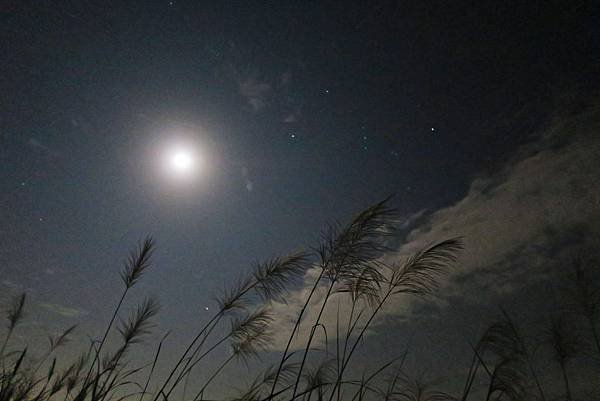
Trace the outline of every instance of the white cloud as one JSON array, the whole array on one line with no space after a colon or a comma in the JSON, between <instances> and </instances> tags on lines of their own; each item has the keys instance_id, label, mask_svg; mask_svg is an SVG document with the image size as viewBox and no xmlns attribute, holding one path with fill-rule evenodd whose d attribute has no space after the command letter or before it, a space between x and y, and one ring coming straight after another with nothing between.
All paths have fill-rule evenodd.
<instances>
[{"instance_id":1,"label":"white cloud","mask_svg":"<svg viewBox=\"0 0 600 401\"><path fill-rule=\"evenodd\" d=\"M554 243L560 238L572 235L572 229L584 229L589 231L592 239L600 233L600 183L597 179L600 169L600 139L596 111L589 114L553 123L548 130L536 143L520 149L519 156L514 158L498 173L489 177L476 179L465 197L454 205L437 211L432 214L428 222L410 233L407 244L400 249L400 253L409 253L429 243L449 237L460 235L465 237L465 251L460 258L460 273L468 273L478 269L494 269L500 271L515 263L515 259L527 257L532 265L547 263L545 247ZM508 285L514 289L519 285L512 280ZM501 282L496 281L496 289L502 292ZM579 246L573 243L569 248Z\"/></svg>"},{"instance_id":2,"label":"white cloud","mask_svg":"<svg viewBox=\"0 0 600 401\"><path fill-rule=\"evenodd\" d=\"M535 142L520 148L504 167L492 175L475 179L465 197L454 204L431 213L424 223L414 228L396 254L387 255L387 259L407 256L431 243L458 236L464 236L465 251L461 254L456 272L442 283L443 295L461 297L473 302L485 302L543 279L554 270L563 266L555 261L586 249L597 248L600 237L600 109L594 108L578 115L554 121ZM294 318L309 290L305 288L290 294L287 305L275 305L276 311L284 316L278 324L280 336L275 348L284 348ZM413 303L405 297L395 299L382 310L382 315L405 319L413 313ZM325 312L322 320L328 328L328 340L334 338L338 304L333 302ZM339 302L340 316L348 316L348 302ZM318 310L309 307L306 321L313 322ZM304 324L300 332L300 338L307 336L310 327ZM458 279L462 277L470 279L468 291ZM315 271L310 271L306 279L307 286L313 281ZM316 305L324 294L322 288L315 296ZM323 344L322 335L317 343Z\"/></svg>"}]
</instances>

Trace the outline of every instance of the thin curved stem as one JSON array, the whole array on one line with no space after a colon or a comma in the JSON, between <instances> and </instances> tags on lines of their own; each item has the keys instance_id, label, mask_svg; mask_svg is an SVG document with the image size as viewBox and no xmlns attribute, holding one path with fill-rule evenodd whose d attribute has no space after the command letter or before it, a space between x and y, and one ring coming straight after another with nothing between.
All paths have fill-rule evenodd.
<instances>
[{"instance_id":1,"label":"thin curved stem","mask_svg":"<svg viewBox=\"0 0 600 401\"><path fill-rule=\"evenodd\" d=\"M320 282L323 277L325 271L326 270L322 269L313 286L300 312L293 328L292 332L289 337L275 376L273 382L271 390L269 395L269 399L274 396L276 386L289 351L292 342L295 334L299 327L302 318ZM300 374L298 372L298 377Z\"/></svg>"}]
</instances>

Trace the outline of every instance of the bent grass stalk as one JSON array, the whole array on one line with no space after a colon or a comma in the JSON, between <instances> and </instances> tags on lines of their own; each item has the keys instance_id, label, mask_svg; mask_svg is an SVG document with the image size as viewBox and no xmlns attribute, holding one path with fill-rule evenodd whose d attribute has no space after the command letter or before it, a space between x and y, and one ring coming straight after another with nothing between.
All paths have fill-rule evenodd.
<instances>
[{"instance_id":1,"label":"bent grass stalk","mask_svg":"<svg viewBox=\"0 0 600 401\"><path fill-rule=\"evenodd\" d=\"M318 273L306 275L308 256L274 259L257 267L238 285L222 297L218 311L200 327L152 394L148 393L159 366L166 335L161 339L150 364L129 368L130 348L148 328L144 323L155 313L141 313L154 308L142 307L127 321L116 324L131 287L136 284L149 266L154 243L149 237L131 254L121 275L125 286L99 341L92 342L88 354L61 371L59 347L63 346L74 327L53 338L48 349L38 358L31 358L29 348L12 352L13 334L23 315L25 295L15 298L8 314L8 324L0 346L0 401L50 401L60 397L65 401L124 401L133 396L143 401L147 395L153 401L169 401L180 384L190 378L207 356L231 340L232 353L210 368L207 379L194 388L194 401L205 400L206 391L237 360L241 363L262 353L267 343L270 321L260 314L262 307L286 292L293 280L305 274L307 284L304 301L296 312L285 348L274 364L240 401L334 401L366 401L379 394L387 401L399 400L419 394L424 398L452 399L448 394L433 389L422 380L411 379L402 370L408 349L402 356L383 365L372 374L356 379L347 377L358 350L383 308L397 295L426 296L436 291L439 278L449 272L462 245L459 239L443 241L418 251L405 262L387 265L377 260L385 248L387 228L395 224L383 201L365 210L343 228L333 230L318 252L320 263L314 265ZM481 390L490 400L525 397L527 385L539 400L554 399L542 379L535 374L538 358L534 358L528 341L507 313L503 312L504 337L489 337L496 344L472 346L473 358L460 399L465 401ZM585 354L574 335L575 324L562 315L551 321L547 350L553 352L555 373L559 373L567 400L577 400L577 382L572 380L571 361ZM335 351L313 349L319 327L328 332L325 310L336 298L349 296L348 321L340 321L339 303L335 331ZM584 289L581 273L577 283L580 297L579 307L586 322L586 334L592 347L598 349L597 338L594 334L596 319L596 292L591 284ZM401 365L384 390L378 387L380 374L396 364ZM304 323L311 328L297 353L290 351ZM115 349L109 352L109 334L118 329L124 339ZM322 352L328 367L325 372L315 373L318 352ZM230 332L217 335L219 327L231 319L233 324ZM139 385L133 379L143 368L150 370ZM313 306L315 314L310 322L303 322L307 315L312 316ZM251 307L259 320L252 323Z\"/></svg>"}]
</instances>

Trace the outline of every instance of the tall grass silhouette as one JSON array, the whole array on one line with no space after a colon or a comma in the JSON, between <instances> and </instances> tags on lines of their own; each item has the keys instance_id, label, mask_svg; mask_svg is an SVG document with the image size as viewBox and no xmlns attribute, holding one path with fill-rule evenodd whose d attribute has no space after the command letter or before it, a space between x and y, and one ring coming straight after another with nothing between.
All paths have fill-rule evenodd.
<instances>
[{"instance_id":1,"label":"tall grass silhouette","mask_svg":"<svg viewBox=\"0 0 600 401\"><path fill-rule=\"evenodd\" d=\"M540 375L539 353L542 348L558 366L564 383L563 399L574 400L569 368L572 361L584 355L598 359L600 352L598 340L598 290L591 281L584 279L586 272L582 265L576 265L574 282L576 303L571 315L564 312L552 318L548 327L533 339L525 336L511 315L503 310L498 320L489 326L472 348L472 362L466 374L462 393L453 395L434 388L420 377L415 377L405 366L406 350L382 362L378 368L357 378L349 376L354 358L384 306L398 296L426 297L438 290L439 279L453 270L462 247L460 238L452 238L427 246L406 259L387 263L399 222L397 211L390 207L388 198L363 210L346 224L333 224L326 230L319 245L313 250L270 259L256 265L243 277L216 297L218 310L197 328L171 365L161 362L161 354L168 335L160 340L150 361L143 366L131 367L131 356L137 344L143 341L152 328L152 320L160 310L157 301L151 298L143 299L129 315L121 309L131 290L151 267L155 243L149 236L131 252L121 272L123 288L99 340L90 342L88 349L73 362L61 361L61 352L77 327L69 327L60 335L50 338L48 348L39 358L29 358L29 349L13 345L12 337L25 316L26 294L17 295L5 311L6 329L0 348L0 401L121 401L137 397L138 401L166 401L176 399L177 390L184 390L184 401L215 400L209 396L216 379L226 374L231 364L245 364L271 350L276 316L272 306L274 302L283 302L291 290L305 289L285 346L273 365L264 367L232 401L302 401L379 400L385 401L500 400L553 400ZM332 324L324 318L324 312L337 298L349 306L349 313ZM214 352L229 346L229 353L219 363L207 357L222 355ZM333 350L318 350L314 346L319 335ZM117 333L119 340L117 344L107 342L110 333ZM310 328L306 337L301 335L301 326ZM569 316L576 316L584 325L572 322ZM190 381L195 389L192 394L186 390ZM156 375L158 366L164 374ZM204 375L194 375L201 368Z\"/></svg>"}]
</instances>

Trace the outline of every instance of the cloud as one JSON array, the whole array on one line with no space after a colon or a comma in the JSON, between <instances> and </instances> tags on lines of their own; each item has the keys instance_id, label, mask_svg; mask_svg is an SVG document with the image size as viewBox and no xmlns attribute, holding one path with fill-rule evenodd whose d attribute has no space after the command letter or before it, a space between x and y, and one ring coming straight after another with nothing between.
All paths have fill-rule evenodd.
<instances>
[{"instance_id":1,"label":"cloud","mask_svg":"<svg viewBox=\"0 0 600 401\"><path fill-rule=\"evenodd\" d=\"M297 121L297 117L296 114L292 113L288 114L283 120L284 123L293 123Z\"/></svg>"},{"instance_id":2,"label":"cloud","mask_svg":"<svg viewBox=\"0 0 600 401\"><path fill-rule=\"evenodd\" d=\"M260 74L255 71L251 72L241 71L233 65L229 65L229 73L237 84L239 93L247 102L253 112L257 113L262 111L268 107L270 112L277 116L278 120L285 124L292 124L298 122L302 117L302 98L294 91L293 78L293 74L289 71L284 72L277 76L272 76L259 79Z\"/></svg>"},{"instance_id":3,"label":"cloud","mask_svg":"<svg viewBox=\"0 0 600 401\"><path fill-rule=\"evenodd\" d=\"M296 122L300 119L302 114L300 108L297 108L297 109L290 113L286 114L282 121L287 124L295 123Z\"/></svg>"},{"instance_id":4,"label":"cloud","mask_svg":"<svg viewBox=\"0 0 600 401\"><path fill-rule=\"evenodd\" d=\"M13 281L6 279L1 281L2 284L7 287L16 290L20 290L24 287L21 284L13 282Z\"/></svg>"},{"instance_id":5,"label":"cloud","mask_svg":"<svg viewBox=\"0 0 600 401\"><path fill-rule=\"evenodd\" d=\"M35 149L37 149L53 157L58 157L59 153L53 150L44 144L39 140L33 137L28 140L27 144L31 147Z\"/></svg>"},{"instance_id":6,"label":"cloud","mask_svg":"<svg viewBox=\"0 0 600 401\"><path fill-rule=\"evenodd\" d=\"M575 115L554 120L535 141L518 149L505 165L494 174L473 180L466 195L456 203L424 216L421 210L408 224L414 225L403 245L384 258L389 261L408 256L430 244L457 236L464 236L465 250L460 256L456 271L441 283L440 299L437 304L440 309L451 299L459 299L472 304L492 303L498 298L543 281L565 269L565 262L575 256L595 251L600 243L600 157L600 108L594 107ZM309 291L304 288L288 296L288 305L275 305L277 313L284 313L279 327L290 327L277 331L282 333L275 348L284 347L296 314ZM396 321L415 317L417 303L405 297L397 297L382 310L379 323L392 316ZM347 316L349 303L340 298L339 303L334 302L325 310L322 320L328 328L328 340L333 340L335 333L335 322L338 315ZM311 322L316 318L318 301L324 296L324 288L316 292L314 307L308 309L306 321ZM301 328L298 343L309 334L310 328L306 322ZM307 287L313 281L316 271L311 269L306 278ZM322 345L324 336L317 341Z\"/></svg>"},{"instance_id":7,"label":"cloud","mask_svg":"<svg viewBox=\"0 0 600 401\"><path fill-rule=\"evenodd\" d=\"M249 172L247 167L242 167L241 171L243 180L244 180L245 187L248 192L252 192L254 189L254 184L249 177Z\"/></svg>"},{"instance_id":8,"label":"cloud","mask_svg":"<svg viewBox=\"0 0 600 401\"><path fill-rule=\"evenodd\" d=\"M88 314L88 312L82 309L75 308L53 303L40 303L39 306L53 313L55 313L65 317L72 318L82 316Z\"/></svg>"},{"instance_id":9,"label":"cloud","mask_svg":"<svg viewBox=\"0 0 600 401\"><path fill-rule=\"evenodd\" d=\"M430 243L458 235L464 236L466 251L460 256L459 275L482 272L480 285L487 285L492 292L513 291L540 277L525 275L522 280L504 279L503 273L510 270L512 276L523 272L522 268L533 272L535 266L550 265L559 253L563 255L577 253L597 240L600 235L600 183L596 178L600 169L600 141L597 109L584 114L552 123L538 141L520 149L501 171L491 176L474 180L466 196L454 205L437 211L431 215L426 223L414 229L408 237L408 241L399 251L403 254L408 254ZM447 291L463 292L456 286L448 286ZM580 237L583 231L585 240L571 241L574 236ZM546 269L539 274L549 274Z\"/></svg>"},{"instance_id":10,"label":"cloud","mask_svg":"<svg viewBox=\"0 0 600 401\"><path fill-rule=\"evenodd\" d=\"M269 97L272 91L271 85L265 82L259 82L253 75L239 82L239 91L242 96L246 98L248 102L254 111L257 112L263 109L267 105Z\"/></svg>"}]
</instances>

